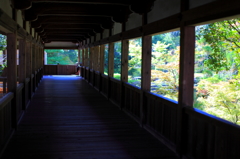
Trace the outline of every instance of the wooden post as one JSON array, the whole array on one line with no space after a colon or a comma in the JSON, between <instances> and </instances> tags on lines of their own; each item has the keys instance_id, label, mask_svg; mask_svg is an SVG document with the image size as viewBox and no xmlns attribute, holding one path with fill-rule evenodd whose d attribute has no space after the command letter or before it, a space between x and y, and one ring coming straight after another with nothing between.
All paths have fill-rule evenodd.
<instances>
[{"instance_id":1,"label":"wooden post","mask_svg":"<svg viewBox=\"0 0 240 159\"><path fill-rule=\"evenodd\" d=\"M193 95L194 75L194 66L195 38L195 27L193 26L186 26L182 25L180 32L181 30L180 45L181 45L180 50L180 71L179 84L178 115L178 126L177 135L178 133L177 140L177 151L180 155L181 154L184 146L184 142L185 130L186 132L185 127L186 123L184 122L183 115L183 107L192 107L193 105Z\"/></svg>"},{"instance_id":2,"label":"wooden post","mask_svg":"<svg viewBox=\"0 0 240 159\"><path fill-rule=\"evenodd\" d=\"M81 50L80 46L78 49L78 62L80 65L81 59L80 54Z\"/></svg>"},{"instance_id":3,"label":"wooden post","mask_svg":"<svg viewBox=\"0 0 240 159\"><path fill-rule=\"evenodd\" d=\"M89 50L88 46L85 50L85 63L86 61L85 66L88 67L89 67L89 52L88 48Z\"/></svg>"},{"instance_id":4,"label":"wooden post","mask_svg":"<svg viewBox=\"0 0 240 159\"><path fill-rule=\"evenodd\" d=\"M23 105L23 110L27 109L26 108L26 103L27 105L26 98L26 93L24 92L27 92L27 87L25 86L26 76L26 40L24 39L20 39L19 42L19 69L18 67L19 71L19 83L23 83L24 84L23 93L23 99L22 97L23 103L22 101Z\"/></svg>"},{"instance_id":5,"label":"wooden post","mask_svg":"<svg viewBox=\"0 0 240 159\"><path fill-rule=\"evenodd\" d=\"M82 51L82 66L85 66L85 48L83 46Z\"/></svg>"},{"instance_id":6,"label":"wooden post","mask_svg":"<svg viewBox=\"0 0 240 159\"><path fill-rule=\"evenodd\" d=\"M114 43L110 43L109 46L109 58L108 56L109 60L108 59L109 63L109 70L108 68L109 72L108 73L109 77L113 77L114 71Z\"/></svg>"},{"instance_id":7,"label":"wooden post","mask_svg":"<svg viewBox=\"0 0 240 159\"><path fill-rule=\"evenodd\" d=\"M30 42L27 42L26 51L26 75L29 79L31 77L32 69L32 47L31 49L32 45Z\"/></svg>"},{"instance_id":8,"label":"wooden post","mask_svg":"<svg viewBox=\"0 0 240 159\"><path fill-rule=\"evenodd\" d=\"M26 40L24 39L20 39L19 42L19 81L20 83L24 83L26 78Z\"/></svg>"},{"instance_id":9,"label":"wooden post","mask_svg":"<svg viewBox=\"0 0 240 159\"><path fill-rule=\"evenodd\" d=\"M17 96L17 38L15 33L10 33L8 34L7 35L7 76L8 92L12 92L14 93L14 97L12 101L11 111L12 119L12 124L13 128L17 128L17 119L17 100L16 102Z\"/></svg>"},{"instance_id":10,"label":"wooden post","mask_svg":"<svg viewBox=\"0 0 240 159\"><path fill-rule=\"evenodd\" d=\"M96 61L96 70L99 71L100 71L100 46L98 46L100 45L96 46L96 52L97 56Z\"/></svg>"},{"instance_id":11,"label":"wooden post","mask_svg":"<svg viewBox=\"0 0 240 159\"><path fill-rule=\"evenodd\" d=\"M152 36L143 36L142 39L142 57L143 61L142 59L141 75L141 92L140 117L140 123L142 127L145 123L146 113L147 108L146 110L147 103L145 99L144 93L150 91L151 83L151 63L152 45Z\"/></svg>"},{"instance_id":12,"label":"wooden post","mask_svg":"<svg viewBox=\"0 0 240 159\"><path fill-rule=\"evenodd\" d=\"M150 91L151 79L151 62L152 46L152 36L143 36L142 39L142 59L145 59L143 60L142 60L141 77L141 89L144 91Z\"/></svg>"},{"instance_id":13,"label":"wooden post","mask_svg":"<svg viewBox=\"0 0 240 159\"><path fill-rule=\"evenodd\" d=\"M109 50L108 65L109 63L108 68L109 66L108 71L109 71L108 74L108 96L107 94L108 99L110 98L111 90L111 82L110 77L113 77L114 73L114 43L110 43L109 46Z\"/></svg>"},{"instance_id":14,"label":"wooden post","mask_svg":"<svg viewBox=\"0 0 240 159\"><path fill-rule=\"evenodd\" d=\"M104 74L104 59L105 47L106 46L102 45L100 47L100 65L99 63L100 67L99 70L101 74Z\"/></svg>"},{"instance_id":15,"label":"wooden post","mask_svg":"<svg viewBox=\"0 0 240 159\"><path fill-rule=\"evenodd\" d=\"M128 82L128 60L129 44L129 40L122 40L122 48L121 61L122 65L121 66L121 81L124 82Z\"/></svg>"},{"instance_id":16,"label":"wooden post","mask_svg":"<svg viewBox=\"0 0 240 159\"><path fill-rule=\"evenodd\" d=\"M32 44L32 74L35 74L35 68L36 60L35 62L36 58L36 53L35 46L36 45Z\"/></svg>"},{"instance_id":17,"label":"wooden post","mask_svg":"<svg viewBox=\"0 0 240 159\"><path fill-rule=\"evenodd\" d=\"M122 40L122 46L121 51L122 49L121 58L121 94L120 92L121 96L120 109L124 109L123 108L125 104L125 90L124 83L127 82L128 82L128 62L129 46L129 40Z\"/></svg>"},{"instance_id":18,"label":"wooden post","mask_svg":"<svg viewBox=\"0 0 240 159\"><path fill-rule=\"evenodd\" d=\"M36 67L36 48L35 50L36 47L34 43L32 46L32 73L34 77L33 78L32 80L31 78L32 85L31 83L32 88L32 92L35 92L36 79L35 75Z\"/></svg>"}]
</instances>

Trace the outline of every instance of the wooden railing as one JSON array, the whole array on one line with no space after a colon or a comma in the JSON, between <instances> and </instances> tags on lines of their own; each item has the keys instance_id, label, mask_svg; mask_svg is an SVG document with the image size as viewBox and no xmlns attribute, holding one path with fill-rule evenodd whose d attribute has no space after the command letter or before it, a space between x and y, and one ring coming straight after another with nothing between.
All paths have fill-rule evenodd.
<instances>
[{"instance_id":1,"label":"wooden railing","mask_svg":"<svg viewBox=\"0 0 240 159\"><path fill-rule=\"evenodd\" d=\"M95 71L94 77L96 77L92 80L94 80L94 88L98 90L99 92L101 89L101 75L99 71Z\"/></svg>"},{"instance_id":2,"label":"wooden railing","mask_svg":"<svg viewBox=\"0 0 240 159\"><path fill-rule=\"evenodd\" d=\"M185 132L185 136L184 139L185 143L184 148L185 153L188 157L195 158L215 158L213 159L239 158L240 154L240 148L239 150L240 140L240 127L236 125L222 119L206 113L200 110L191 108L184 108L184 116L186 120L186 124L184 128Z\"/></svg>"},{"instance_id":3,"label":"wooden railing","mask_svg":"<svg viewBox=\"0 0 240 159\"><path fill-rule=\"evenodd\" d=\"M93 69L90 69L89 72L89 85L90 83L93 87L94 85L94 73Z\"/></svg>"},{"instance_id":4,"label":"wooden railing","mask_svg":"<svg viewBox=\"0 0 240 159\"><path fill-rule=\"evenodd\" d=\"M41 68L37 70L35 74L32 74L30 78L26 78L24 83L21 83L17 85L16 96L13 95L15 94L11 92L7 93L8 92L7 85L7 77L1 77L0 80L2 83L1 87L3 87L2 89L4 94L5 95L0 98L0 156L3 151L5 146L6 146L7 142L10 138L14 131L17 127L17 123L21 120L22 115L24 115L24 110L26 110L27 106L30 101L33 94L42 78L43 73L43 69Z\"/></svg>"},{"instance_id":5,"label":"wooden railing","mask_svg":"<svg viewBox=\"0 0 240 159\"><path fill-rule=\"evenodd\" d=\"M0 99L0 150L2 150L5 145L7 141L10 137L13 131L12 124L11 119L12 121L11 110L11 101L14 97L14 95L13 93L9 93L4 96L4 97Z\"/></svg>"},{"instance_id":6,"label":"wooden railing","mask_svg":"<svg viewBox=\"0 0 240 159\"><path fill-rule=\"evenodd\" d=\"M109 77L103 74L101 74L101 92L104 96L108 98L108 94L109 94L108 89L109 81L108 83L109 79L108 80Z\"/></svg>"},{"instance_id":7,"label":"wooden railing","mask_svg":"<svg viewBox=\"0 0 240 159\"><path fill-rule=\"evenodd\" d=\"M108 97L109 95L109 100L115 104L116 105L120 107L121 105L121 94L122 92L121 81L113 78L109 78L109 85L108 89L109 93Z\"/></svg>"},{"instance_id":8,"label":"wooden railing","mask_svg":"<svg viewBox=\"0 0 240 159\"><path fill-rule=\"evenodd\" d=\"M7 93L7 77L0 77L1 87L1 91L0 92L4 94L5 93Z\"/></svg>"},{"instance_id":9,"label":"wooden railing","mask_svg":"<svg viewBox=\"0 0 240 159\"><path fill-rule=\"evenodd\" d=\"M140 117L140 102L141 96L140 98L141 92L140 88L134 86L127 83L124 83L123 88L122 88L124 92L123 94L124 94L123 98L124 98L123 108L124 108L128 111L132 113L132 116L133 114L135 118L136 117L139 121Z\"/></svg>"},{"instance_id":10,"label":"wooden railing","mask_svg":"<svg viewBox=\"0 0 240 159\"><path fill-rule=\"evenodd\" d=\"M177 111L178 105L176 101L170 100L159 95L151 93L147 92L149 93L144 93L145 101L146 102L143 109L144 109L145 123L147 127L149 127L166 138L170 141L171 141L171 145L174 147L176 145L177 135Z\"/></svg>"},{"instance_id":11,"label":"wooden railing","mask_svg":"<svg viewBox=\"0 0 240 159\"><path fill-rule=\"evenodd\" d=\"M24 84L22 83L20 84L19 84L17 88L16 103L16 110L17 108L16 113L17 113L16 116L18 117L16 117L18 121L19 121L19 120L23 114L23 109L24 111L23 104L23 92Z\"/></svg>"},{"instance_id":12,"label":"wooden railing","mask_svg":"<svg viewBox=\"0 0 240 159\"><path fill-rule=\"evenodd\" d=\"M44 75L68 75L75 74L77 72L76 65L44 65L44 71L43 69Z\"/></svg>"},{"instance_id":13,"label":"wooden railing","mask_svg":"<svg viewBox=\"0 0 240 159\"><path fill-rule=\"evenodd\" d=\"M86 81L94 81L93 86L99 88L99 92L130 115L141 125L157 138L165 143L173 150L179 153L183 158L208 159L240 158L240 127L229 122L211 115L199 110L191 108L183 108L181 112L182 120L182 130L180 135L178 128L179 123L178 119L179 103L159 95L148 92L144 92L139 88L129 84L107 76L96 71L93 79L90 80L88 74L84 77ZM82 68L82 72L88 72L89 68ZM179 138L182 140L179 146ZM97 86L99 82L102 86ZM182 150L177 150L178 146Z\"/></svg>"},{"instance_id":14,"label":"wooden railing","mask_svg":"<svg viewBox=\"0 0 240 159\"><path fill-rule=\"evenodd\" d=\"M24 95L24 99L25 99L23 107L25 107L23 109L25 110L27 107L31 99L31 97L30 93L31 95L30 88L31 85L30 78L26 78L24 88L25 86L24 92L25 90Z\"/></svg>"}]
</instances>

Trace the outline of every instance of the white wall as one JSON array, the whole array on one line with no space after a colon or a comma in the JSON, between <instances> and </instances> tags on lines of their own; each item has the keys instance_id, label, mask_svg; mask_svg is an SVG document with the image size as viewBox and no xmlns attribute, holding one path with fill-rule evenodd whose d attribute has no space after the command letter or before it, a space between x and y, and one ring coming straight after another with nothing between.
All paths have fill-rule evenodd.
<instances>
[{"instance_id":1,"label":"white wall","mask_svg":"<svg viewBox=\"0 0 240 159\"><path fill-rule=\"evenodd\" d=\"M33 27L32 29L32 37L34 37L35 33L35 29Z\"/></svg>"},{"instance_id":2,"label":"white wall","mask_svg":"<svg viewBox=\"0 0 240 159\"><path fill-rule=\"evenodd\" d=\"M91 36L91 42L94 42L94 36Z\"/></svg>"},{"instance_id":3,"label":"white wall","mask_svg":"<svg viewBox=\"0 0 240 159\"><path fill-rule=\"evenodd\" d=\"M10 5L10 1L8 0L0 0L0 7L8 16L12 18L12 9Z\"/></svg>"},{"instance_id":4,"label":"white wall","mask_svg":"<svg viewBox=\"0 0 240 159\"><path fill-rule=\"evenodd\" d=\"M180 0L157 0L154 2L154 6L152 10L152 12L151 10L148 14L148 23L150 23L167 17L178 13L180 12Z\"/></svg>"},{"instance_id":5,"label":"white wall","mask_svg":"<svg viewBox=\"0 0 240 159\"><path fill-rule=\"evenodd\" d=\"M51 43L46 43L44 44L46 48L47 47L60 47L58 46L65 47L76 47L76 44L71 42L49 42Z\"/></svg>"},{"instance_id":6,"label":"white wall","mask_svg":"<svg viewBox=\"0 0 240 159\"><path fill-rule=\"evenodd\" d=\"M96 37L96 41L102 40L101 39L101 34L99 33L97 33Z\"/></svg>"},{"instance_id":7,"label":"white wall","mask_svg":"<svg viewBox=\"0 0 240 159\"><path fill-rule=\"evenodd\" d=\"M190 9L203 5L211 2L215 1L217 0L190 0Z\"/></svg>"},{"instance_id":8,"label":"white wall","mask_svg":"<svg viewBox=\"0 0 240 159\"><path fill-rule=\"evenodd\" d=\"M17 12L17 22L22 28L23 26L23 21L22 12L23 11L19 10Z\"/></svg>"},{"instance_id":9,"label":"white wall","mask_svg":"<svg viewBox=\"0 0 240 159\"><path fill-rule=\"evenodd\" d=\"M29 34L30 32L30 24L27 20L26 25L26 30Z\"/></svg>"},{"instance_id":10,"label":"white wall","mask_svg":"<svg viewBox=\"0 0 240 159\"><path fill-rule=\"evenodd\" d=\"M138 14L134 13L130 14L129 18L126 24L126 30L129 30L142 26L142 16Z\"/></svg>"},{"instance_id":11,"label":"white wall","mask_svg":"<svg viewBox=\"0 0 240 159\"><path fill-rule=\"evenodd\" d=\"M103 38L108 38L109 36L109 29L105 29L103 32Z\"/></svg>"},{"instance_id":12,"label":"white wall","mask_svg":"<svg viewBox=\"0 0 240 159\"><path fill-rule=\"evenodd\" d=\"M122 24L120 23L114 23L113 29L113 33L112 31L113 35L115 35L121 33L122 29Z\"/></svg>"}]
</instances>

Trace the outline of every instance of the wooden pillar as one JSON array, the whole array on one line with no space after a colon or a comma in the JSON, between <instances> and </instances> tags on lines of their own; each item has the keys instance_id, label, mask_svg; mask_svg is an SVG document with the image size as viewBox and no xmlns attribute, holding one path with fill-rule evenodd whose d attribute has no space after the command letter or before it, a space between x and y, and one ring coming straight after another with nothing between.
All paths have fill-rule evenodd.
<instances>
[{"instance_id":1,"label":"wooden pillar","mask_svg":"<svg viewBox=\"0 0 240 159\"><path fill-rule=\"evenodd\" d=\"M124 82L128 82L128 60L129 44L129 40L122 40L122 48L121 61L122 65L121 66L121 80Z\"/></svg>"},{"instance_id":2,"label":"wooden pillar","mask_svg":"<svg viewBox=\"0 0 240 159\"><path fill-rule=\"evenodd\" d=\"M177 140L177 152L181 154L182 150L183 151L185 135L186 135L185 131L187 131L185 125L186 127L186 123L183 114L183 107L192 107L193 105L193 94L194 88L193 90L194 80L194 65L195 37L195 27L193 26L183 26L185 25L181 26L180 49L180 67L179 88L178 109L178 126L177 135L178 133Z\"/></svg>"},{"instance_id":3,"label":"wooden pillar","mask_svg":"<svg viewBox=\"0 0 240 159\"><path fill-rule=\"evenodd\" d=\"M17 95L17 38L15 33L9 33L11 34L7 34L7 76L8 92L12 92L14 93L14 97L12 101L11 111L12 119L12 124L13 128L17 128L17 101L16 103Z\"/></svg>"},{"instance_id":4,"label":"wooden pillar","mask_svg":"<svg viewBox=\"0 0 240 159\"><path fill-rule=\"evenodd\" d=\"M150 91L151 79L151 62L152 46L152 36L143 36L142 39L142 59L145 59L143 60L142 60L141 77L141 89L144 91Z\"/></svg>"},{"instance_id":5,"label":"wooden pillar","mask_svg":"<svg viewBox=\"0 0 240 159\"><path fill-rule=\"evenodd\" d=\"M109 58L108 56L109 60L108 59L109 63L109 70L108 68L109 72L108 73L109 77L113 77L114 73L114 43L110 43L109 46Z\"/></svg>"},{"instance_id":6,"label":"wooden pillar","mask_svg":"<svg viewBox=\"0 0 240 159\"><path fill-rule=\"evenodd\" d=\"M32 44L32 74L35 74L35 68L36 60L35 62L36 58L36 53L35 46L36 45Z\"/></svg>"},{"instance_id":7,"label":"wooden pillar","mask_svg":"<svg viewBox=\"0 0 240 159\"><path fill-rule=\"evenodd\" d=\"M98 46L100 45L96 46L96 52L97 56L96 61L96 71L100 71L100 46Z\"/></svg>"},{"instance_id":8,"label":"wooden pillar","mask_svg":"<svg viewBox=\"0 0 240 159\"><path fill-rule=\"evenodd\" d=\"M85 61L86 63L85 62L86 67L89 67L89 50L88 46L85 50Z\"/></svg>"},{"instance_id":9,"label":"wooden pillar","mask_svg":"<svg viewBox=\"0 0 240 159\"><path fill-rule=\"evenodd\" d=\"M146 108L147 104L145 96L145 92L149 92L150 91L151 83L151 66L152 42L152 36L143 36L142 39L142 57L143 61L142 59L141 73L141 90L140 115L140 123L142 127L145 123L146 113L147 109Z\"/></svg>"},{"instance_id":10,"label":"wooden pillar","mask_svg":"<svg viewBox=\"0 0 240 159\"><path fill-rule=\"evenodd\" d=\"M19 81L20 83L24 83L26 78L26 40L24 39L20 39L19 42Z\"/></svg>"},{"instance_id":11,"label":"wooden pillar","mask_svg":"<svg viewBox=\"0 0 240 159\"><path fill-rule=\"evenodd\" d=\"M124 82L128 82L128 60L129 44L129 40L122 40L121 43L122 41L121 51L122 49L121 58L121 93L118 94L122 96L121 97L120 108L123 109L125 102L125 91Z\"/></svg>"},{"instance_id":12,"label":"wooden pillar","mask_svg":"<svg viewBox=\"0 0 240 159\"><path fill-rule=\"evenodd\" d=\"M36 77L35 73L36 69L36 47L34 43L32 46L32 73L34 77L33 78L32 80L31 78L32 85L31 83L32 87L32 92L35 92L36 81Z\"/></svg>"},{"instance_id":13,"label":"wooden pillar","mask_svg":"<svg viewBox=\"0 0 240 159\"><path fill-rule=\"evenodd\" d=\"M19 42L19 69L18 67L19 76L18 74L19 79L19 83L23 83L24 85L22 97L23 103L22 101L23 105L23 110L27 109L26 108L26 104L27 104L26 98L27 94L26 94L28 86L27 88L25 84L26 78L26 40L24 39L20 39Z\"/></svg>"},{"instance_id":14,"label":"wooden pillar","mask_svg":"<svg viewBox=\"0 0 240 159\"><path fill-rule=\"evenodd\" d=\"M78 51L78 61L79 65L81 61L80 51L81 53L81 48L79 46Z\"/></svg>"},{"instance_id":15,"label":"wooden pillar","mask_svg":"<svg viewBox=\"0 0 240 159\"><path fill-rule=\"evenodd\" d=\"M27 42L26 51L26 74L27 78L30 78L32 73L32 44L29 42Z\"/></svg>"},{"instance_id":16,"label":"wooden pillar","mask_svg":"<svg viewBox=\"0 0 240 159\"><path fill-rule=\"evenodd\" d=\"M100 67L99 69L100 73L104 74L104 59L105 47L106 46L102 45L100 47L100 65L99 63Z\"/></svg>"},{"instance_id":17,"label":"wooden pillar","mask_svg":"<svg viewBox=\"0 0 240 159\"><path fill-rule=\"evenodd\" d=\"M83 47L82 52L82 66L85 66L85 49Z\"/></svg>"}]
</instances>

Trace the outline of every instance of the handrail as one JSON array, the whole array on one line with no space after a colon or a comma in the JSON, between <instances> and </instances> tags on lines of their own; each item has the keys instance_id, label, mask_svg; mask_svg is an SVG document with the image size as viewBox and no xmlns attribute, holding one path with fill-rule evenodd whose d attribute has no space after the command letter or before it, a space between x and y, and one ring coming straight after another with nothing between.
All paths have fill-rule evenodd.
<instances>
[{"instance_id":1,"label":"handrail","mask_svg":"<svg viewBox=\"0 0 240 159\"><path fill-rule=\"evenodd\" d=\"M100 71L95 71L95 74L100 75L101 74Z\"/></svg>"},{"instance_id":2,"label":"handrail","mask_svg":"<svg viewBox=\"0 0 240 159\"><path fill-rule=\"evenodd\" d=\"M25 84L26 83L30 82L30 78L26 78L25 80Z\"/></svg>"},{"instance_id":3,"label":"handrail","mask_svg":"<svg viewBox=\"0 0 240 159\"><path fill-rule=\"evenodd\" d=\"M150 98L154 98L155 100L159 100L163 103L169 106L171 106L177 108L178 102L176 101L165 97L154 93L149 92L145 92L145 95Z\"/></svg>"},{"instance_id":4,"label":"handrail","mask_svg":"<svg viewBox=\"0 0 240 159\"><path fill-rule=\"evenodd\" d=\"M191 115L197 118L198 117L202 119L203 120L207 121L207 122L212 124L216 126L223 127L223 126L227 128L225 129L234 129L238 131L239 133L240 129L240 126L228 121L223 119L207 113L207 112L202 111L198 109L189 107L184 107L183 110L184 108L184 113L189 114L187 115Z\"/></svg>"},{"instance_id":5,"label":"handrail","mask_svg":"<svg viewBox=\"0 0 240 159\"><path fill-rule=\"evenodd\" d=\"M138 87L130 84L131 83L123 82L123 84L125 87L137 92L137 93L141 93L141 88Z\"/></svg>"},{"instance_id":6,"label":"handrail","mask_svg":"<svg viewBox=\"0 0 240 159\"><path fill-rule=\"evenodd\" d=\"M115 78L111 77L109 77L110 81L117 82L115 83L121 84L121 81Z\"/></svg>"},{"instance_id":7,"label":"handrail","mask_svg":"<svg viewBox=\"0 0 240 159\"><path fill-rule=\"evenodd\" d=\"M14 95L12 92L10 92L5 95L5 96L0 99L0 110L1 110L13 99Z\"/></svg>"},{"instance_id":8,"label":"handrail","mask_svg":"<svg viewBox=\"0 0 240 159\"><path fill-rule=\"evenodd\" d=\"M17 89L17 91L19 91L23 89L24 88L24 84L23 83L19 83L21 84L18 84Z\"/></svg>"},{"instance_id":9,"label":"handrail","mask_svg":"<svg viewBox=\"0 0 240 159\"><path fill-rule=\"evenodd\" d=\"M108 77L108 75L102 74L101 75L102 77L107 79Z\"/></svg>"}]
</instances>

